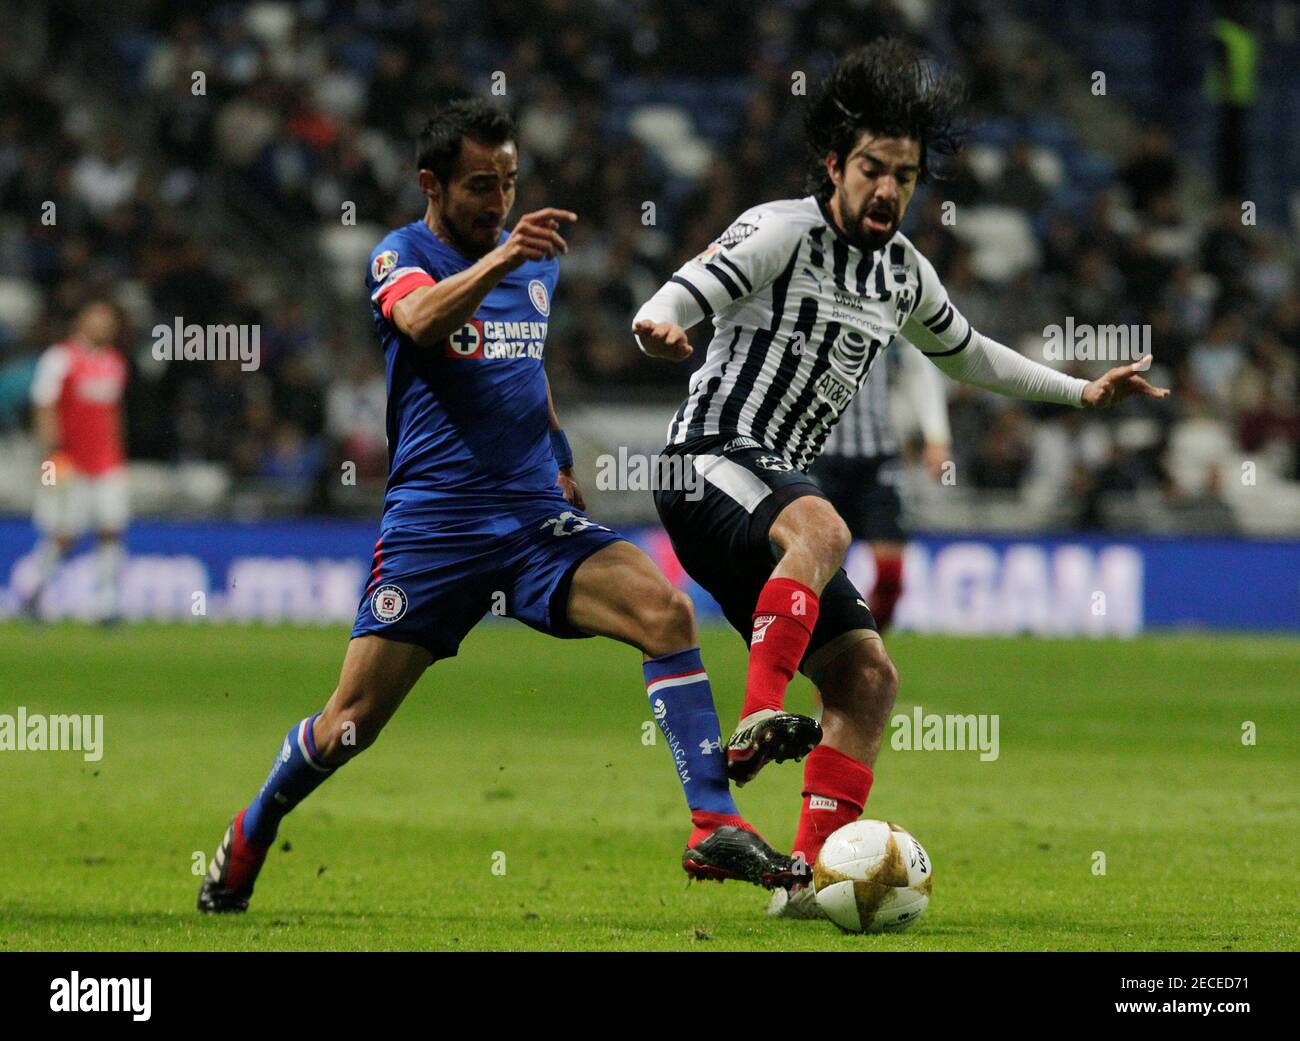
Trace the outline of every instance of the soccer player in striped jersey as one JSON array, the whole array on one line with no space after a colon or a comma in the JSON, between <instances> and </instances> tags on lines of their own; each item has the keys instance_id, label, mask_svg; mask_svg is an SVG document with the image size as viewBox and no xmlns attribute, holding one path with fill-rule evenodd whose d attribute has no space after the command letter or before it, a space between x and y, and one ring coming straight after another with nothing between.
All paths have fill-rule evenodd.
<instances>
[{"instance_id":1,"label":"soccer player in striped jersey","mask_svg":"<svg viewBox=\"0 0 1300 1041\"><path fill-rule=\"evenodd\" d=\"M952 302L930 263L899 230L918 181L928 176L934 156L956 151L962 87L899 40L881 39L844 57L821 85L806 118L811 195L754 206L676 273L635 315L632 332L648 356L680 362L693 352L684 330L708 317L715 328L703 366L691 377L688 396L669 424L667 453L685 456L703 481L704 495L672 488L656 491L656 506L682 565L716 600L750 645L744 706L728 747L728 774L743 785L767 762L808 755L794 852L813 862L829 834L860 816L873 782L873 767L897 690L897 675L870 612L840 566L851 538L847 526L807 472L884 349L901 333L952 379L1016 397L1080 407L1103 407L1132 394L1165 397L1139 375L1150 359L1115 368L1090 383L1034 362L974 330ZM785 690L797 669L812 679L824 706L821 724L784 710ZM816 907L807 890L773 904L773 913L806 914Z\"/></svg>"},{"instance_id":2,"label":"soccer player in striped jersey","mask_svg":"<svg viewBox=\"0 0 1300 1041\"><path fill-rule=\"evenodd\" d=\"M811 473L843 519L853 538L868 541L874 558L875 583L866 600L881 633L888 628L902 591L903 553L906 537L902 524L902 503L899 486L903 479L899 440L892 413L891 391L896 388L911 403L923 437L923 464L932 477L938 479L949 456L950 438L946 394L941 373L908 344L895 342L834 426Z\"/></svg>"}]
</instances>

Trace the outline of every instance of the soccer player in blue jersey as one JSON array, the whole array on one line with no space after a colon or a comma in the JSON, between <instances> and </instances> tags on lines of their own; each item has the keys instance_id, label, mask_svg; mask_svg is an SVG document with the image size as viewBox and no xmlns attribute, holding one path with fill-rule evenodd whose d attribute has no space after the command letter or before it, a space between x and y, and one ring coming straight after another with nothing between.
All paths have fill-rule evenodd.
<instances>
[{"instance_id":1,"label":"soccer player in blue jersey","mask_svg":"<svg viewBox=\"0 0 1300 1041\"><path fill-rule=\"evenodd\" d=\"M543 364L543 351L564 242L559 226L577 217L552 207L523 215L508 234L503 228L516 192L517 154L511 119L482 100L446 105L433 115L418 142L419 185L428 202L424 218L389 233L372 252L366 285L387 368L390 471L379 538L337 687L323 709L291 727L262 790L233 819L201 885L198 909L211 913L244 911L280 821L313 790L374 740L423 672L435 661L454 656L463 637L503 595L506 614L557 638L604 635L640 648L651 708L670 745L694 824L682 864L692 878L738 878L770 887L806 882L807 866L773 850L743 821L730 795L716 711L697 643L691 604L636 547L585 515L569 447L556 417Z\"/></svg>"}]
</instances>

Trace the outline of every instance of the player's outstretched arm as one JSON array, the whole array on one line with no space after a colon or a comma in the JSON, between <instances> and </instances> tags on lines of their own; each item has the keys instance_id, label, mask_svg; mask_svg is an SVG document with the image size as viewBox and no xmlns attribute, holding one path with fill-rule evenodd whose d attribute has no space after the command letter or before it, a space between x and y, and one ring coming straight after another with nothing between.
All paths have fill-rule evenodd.
<instances>
[{"instance_id":1,"label":"player's outstretched arm","mask_svg":"<svg viewBox=\"0 0 1300 1041\"><path fill-rule=\"evenodd\" d=\"M545 208L521 217L506 241L468 268L433 284L418 287L398 300L392 307L392 320L398 330L421 346L435 346L471 319L486 296L506 275L528 261L554 257L567 252L567 244L558 231L560 221L575 221L578 215L566 210Z\"/></svg>"},{"instance_id":2,"label":"player's outstretched arm","mask_svg":"<svg viewBox=\"0 0 1300 1041\"><path fill-rule=\"evenodd\" d=\"M1136 392L1155 399L1166 397L1170 391L1153 387L1137 374L1149 366L1150 358L1116 368L1093 382L1073 377L1025 357L1014 350L976 331L950 300L932 265L921 254L915 253L922 291L902 330L906 338L950 378L1011 397L1083 407L1106 407Z\"/></svg>"}]
</instances>

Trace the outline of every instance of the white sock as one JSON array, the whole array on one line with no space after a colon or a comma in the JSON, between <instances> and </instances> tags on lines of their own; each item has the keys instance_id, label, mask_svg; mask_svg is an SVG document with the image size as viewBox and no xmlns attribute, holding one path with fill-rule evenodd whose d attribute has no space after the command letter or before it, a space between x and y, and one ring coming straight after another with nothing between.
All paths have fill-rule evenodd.
<instances>
[{"instance_id":1,"label":"white sock","mask_svg":"<svg viewBox=\"0 0 1300 1041\"><path fill-rule=\"evenodd\" d=\"M120 593L120 576L125 552L120 541L114 540L106 542L99 542L95 551L99 588L101 618L113 618L119 613Z\"/></svg>"},{"instance_id":2,"label":"white sock","mask_svg":"<svg viewBox=\"0 0 1300 1041\"><path fill-rule=\"evenodd\" d=\"M42 539L35 549L34 554L36 561L36 578L28 599L33 602L37 601L49 580L58 566L62 558L62 554L54 538L47 537Z\"/></svg>"}]
</instances>

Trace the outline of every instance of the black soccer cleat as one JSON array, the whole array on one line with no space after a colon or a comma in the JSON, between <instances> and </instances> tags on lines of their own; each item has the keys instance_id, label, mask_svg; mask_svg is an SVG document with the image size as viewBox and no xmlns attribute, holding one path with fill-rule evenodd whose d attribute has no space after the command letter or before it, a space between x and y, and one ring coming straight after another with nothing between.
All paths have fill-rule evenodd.
<instances>
[{"instance_id":1,"label":"black soccer cleat","mask_svg":"<svg viewBox=\"0 0 1300 1041\"><path fill-rule=\"evenodd\" d=\"M268 851L245 841L242 824L245 811L241 810L231 822L202 882L197 901L197 909L205 914L244 913L247 909L257 875Z\"/></svg>"},{"instance_id":2,"label":"black soccer cleat","mask_svg":"<svg viewBox=\"0 0 1300 1041\"><path fill-rule=\"evenodd\" d=\"M692 879L722 881L730 879L744 881L771 889L779 887L788 889L791 885L807 885L811 880L811 869L802 857L796 859L773 850L757 833L733 826L721 826L695 845L684 850L682 867Z\"/></svg>"},{"instance_id":3,"label":"black soccer cleat","mask_svg":"<svg viewBox=\"0 0 1300 1041\"><path fill-rule=\"evenodd\" d=\"M730 780L739 786L745 785L769 762L798 761L814 749L822 740L822 728L818 721L810 717L767 709L754 712L742 719L727 745L727 773Z\"/></svg>"}]
</instances>

